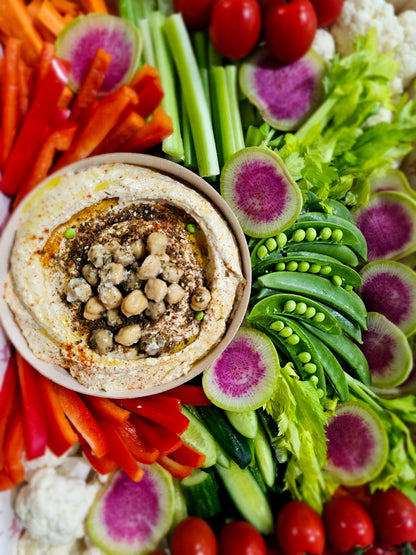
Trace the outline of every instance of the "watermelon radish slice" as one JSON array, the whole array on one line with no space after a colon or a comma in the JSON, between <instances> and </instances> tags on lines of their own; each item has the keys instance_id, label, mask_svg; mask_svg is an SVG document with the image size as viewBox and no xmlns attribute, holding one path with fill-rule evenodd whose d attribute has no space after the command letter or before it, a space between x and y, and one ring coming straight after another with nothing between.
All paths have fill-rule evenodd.
<instances>
[{"instance_id":1,"label":"watermelon radish slice","mask_svg":"<svg viewBox=\"0 0 416 555\"><path fill-rule=\"evenodd\" d=\"M402 171L398 170L390 170L384 175L380 177L375 177L370 180L370 190L371 194L386 191L393 191L405 194L411 196L412 198L416 198L416 194L410 187L405 175Z\"/></svg>"},{"instance_id":2,"label":"watermelon radish slice","mask_svg":"<svg viewBox=\"0 0 416 555\"><path fill-rule=\"evenodd\" d=\"M105 553L112 555L143 555L152 551L168 531L172 523L174 500L174 493L171 475L156 463L152 465L142 465L146 472L140 482L134 482L122 471L115 472L108 481L91 507L87 520L88 532L94 543Z\"/></svg>"},{"instance_id":3,"label":"watermelon radish slice","mask_svg":"<svg viewBox=\"0 0 416 555\"><path fill-rule=\"evenodd\" d=\"M279 364L278 356L272 341L264 334L256 329L241 327L232 341L219 357L208 369L204 371L202 383L207 396L214 404L223 409L231 411L243 411L254 410L264 405L274 392Z\"/></svg>"},{"instance_id":4,"label":"watermelon radish slice","mask_svg":"<svg viewBox=\"0 0 416 555\"><path fill-rule=\"evenodd\" d=\"M324 96L323 81L325 66L323 59L315 52L311 50L301 58L290 64L282 64L274 58L266 47L261 47L245 60L240 69L240 85L243 92L248 98L259 110L264 120L274 127L281 130L296 130L320 104Z\"/></svg>"},{"instance_id":5,"label":"watermelon radish slice","mask_svg":"<svg viewBox=\"0 0 416 555\"><path fill-rule=\"evenodd\" d=\"M353 214L356 224L366 238L368 249L368 261L380 259L397 259L405 256L416 250L416 201L402 193L386 191L372 195L367 205L354 210Z\"/></svg>"},{"instance_id":6,"label":"watermelon radish slice","mask_svg":"<svg viewBox=\"0 0 416 555\"><path fill-rule=\"evenodd\" d=\"M326 471L342 484L350 486L361 485L374 479L380 472L386 463L388 452L388 436L382 422L375 412L366 404L355 401L348 401L337 406L334 416L329 417L326 428L327 446L327 460Z\"/></svg>"},{"instance_id":7,"label":"watermelon radish slice","mask_svg":"<svg viewBox=\"0 0 416 555\"><path fill-rule=\"evenodd\" d=\"M369 312L367 316L367 330L363 332L363 343L360 347L364 354L368 362L371 375L372 386L383 389L397 386L404 382L408 376L411 370L413 362L412 352L406 337L400 329L383 315L375 312Z\"/></svg>"},{"instance_id":8,"label":"watermelon radish slice","mask_svg":"<svg viewBox=\"0 0 416 555\"><path fill-rule=\"evenodd\" d=\"M139 30L131 22L113 15L102 13L93 13L78 17L71 21L58 36L56 43L57 55L71 63L71 69L68 83L72 90L78 91L85 75L98 48L102 48L111 55L111 62L100 91L102 95L112 92L121 85L130 81L138 65L141 49L141 36Z\"/></svg>"},{"instance_id":9,"label":"watermelon radish slice","mask_svg":"<svg viewBox=\"0 0 416 555\"><path fill-rule=\"evenodd\" d=\"M221 174L220 185L222 195L234 212L244 232L251 237L270 237L277 234L292 225L296 220L302 207L302 195L298 186L290 175L280 157L270 149L261 147L251 147L240 150L230 157L225 164Z\"/></svg>"},{"instance_id":10,"label":"watermelon radish slice","mask_svg":"<svg viewBox=\"0 0 416 555\"><path fill-rule=\"evenodd\" d=\"M363 267L360 273L362 280L362 285L358 288L358 292L364 302L368 311L381 313L402 330L405 335L409 336L416 331L416 273L410 268L404 264L396 261L383 260L372 262Z\"/></svg>"}]
</instances>

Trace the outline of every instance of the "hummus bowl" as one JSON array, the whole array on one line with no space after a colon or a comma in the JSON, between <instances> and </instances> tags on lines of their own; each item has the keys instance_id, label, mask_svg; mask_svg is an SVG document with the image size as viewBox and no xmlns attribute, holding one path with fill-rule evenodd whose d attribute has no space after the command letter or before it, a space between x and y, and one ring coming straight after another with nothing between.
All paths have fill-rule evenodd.
<instances>
[{"instance_id":1,"label":"hummus bowl","mask_svg":"<svg viewBox=\"0 0 416 555\"><path fill-rule=\"evenodd\" d=\"M93 157L68 166L48 177L16 209L3 232L0 245L0 318L5 331L18 351L40 372L57 383L82 393L116 398L142 396L164 391L191 379L208 367L229 343L243 320L249 300L251 281L250 257L245 237L231 209L214 188L194 173L173 162L149 155L118 153Z\"/></svg>"}]
</instances>

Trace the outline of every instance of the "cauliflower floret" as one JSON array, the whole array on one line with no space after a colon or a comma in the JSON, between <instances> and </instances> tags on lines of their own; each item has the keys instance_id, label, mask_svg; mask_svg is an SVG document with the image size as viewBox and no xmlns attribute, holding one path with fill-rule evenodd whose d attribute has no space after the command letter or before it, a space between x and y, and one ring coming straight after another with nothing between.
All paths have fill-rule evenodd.
<instances>
[{"instance_id":1,"label":"cauliflower floret","mask_svg":"<svg viewBox=\"0 0 416 555\"><path fill-rule=\"evenodd\" d=\"M77 540L69 543L52 546L43 544L33 538L26 532L19 538L16 555L78 555L84 552L83 548L82 541Z\"/></svg>"},{"instance_id":2,"label":"cauliflower floret","mask_svg":"<svg viewBox=\"0 0 416 555\"><path fill-rule=\"evenodd\" d=\"M84 536L84 520L99 488L98 482L91 484L86 484L84 480L74 477L66 477L58 475L55 469L48 467L35 471L30 482L22 487L16 498L15 510L25 528L34 539L46 544L54 545L67 543Z\"/></svg>"},{"instance_id":3,"label":"cauliflower floret","mask_svg":"<svg viewBox=\"0 0 416 555\"><path fill-rule=\"evenodd\" d=\"M405 89L416 76L416 11L412 10L408 10L399 14L397 18L403 30L404 36L404 41L400 43L395 54L395 58L401 63L398 71L398 75L402 80Z\"/></svg>"},{"instance_id":4,"label":"cauliflower floret","mask_svg":"<svg viewBox=\"0 0 416 555\"><path fill-rule=\"evenodd\" d=\"M323 29L317 29L314 40L312 44L312 48L323 58L325 62L329 63L334 57L336 52L334 39L331 33Z\"/></svg>"}]
</instances>

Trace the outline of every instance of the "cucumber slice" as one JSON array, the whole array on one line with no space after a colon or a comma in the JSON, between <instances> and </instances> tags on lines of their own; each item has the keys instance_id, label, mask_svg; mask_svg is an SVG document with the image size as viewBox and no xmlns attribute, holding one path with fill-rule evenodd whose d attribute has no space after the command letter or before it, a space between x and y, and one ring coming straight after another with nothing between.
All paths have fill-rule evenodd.
<instances>
[{"instance_id":1,"label":"cucumber slice","mask_svg":"<svg viewBox=\"0 0 416 555\"><path fill-rule=\"evenodd\" d=\"M269 488L273 487L275 480L276 473L275 475L274 457L268 436L261 423L259 423L258 430L254 440L255 457L262 476L265 483Z\"/></svg>"},{"instance_id":2,"label":"cucumber slice","mask_svg":"<svg viewBox=\"0 0 416 555\"><path fill-rule=\"evenodd\" d=\"M198 469L194 469L190 475L181 481L181 488L187 504L189 514L205 519L212 518L221 512L221 505L218 496L218 486L210 474Z\"/></svg>"},{"instance_id":3,"label":"cucumber slice","mask_svg":"<svg viewBox=\"0 0 416 555\"><path fill-rule=\"evenodd\" d=\"M234 428L244 436L251 439L255 438L258 431L258 420L257 415L255 411L238 412L230 411L226 411L226 415L229 421Z\"/></svg>"},{"instance_id":4,"label":"cucumber slice","mask_svg":"<svg viewBox=\"0 0 416 555\"><path fill-rule=\"evenodd\" d=\"M193 414L182 405L182 413L190 420L187 428L181 436L182 440L193 448L206 455L206 459L201 468L206 468L212 466L217 462L217 445L212 435L200 420Z\"/></svg>"}]
</instances>

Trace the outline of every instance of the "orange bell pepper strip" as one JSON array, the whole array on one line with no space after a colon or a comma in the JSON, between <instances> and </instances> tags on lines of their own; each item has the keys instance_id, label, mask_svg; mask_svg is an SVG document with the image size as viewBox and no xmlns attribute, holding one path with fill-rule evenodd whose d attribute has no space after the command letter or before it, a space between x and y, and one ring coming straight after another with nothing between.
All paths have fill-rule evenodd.
<instances>
[{"instance_id":1,"label":"orange bell pepper strip","mask_svg":"<svg viewBox=\"0 0 416 555\"><path fill-rule=\"evenodd\" d=\"M144 126L144 118L132 109L131 108L124 117L113 127L102 141L93 152L93 155L106 153L117 152L124 143L134 135L137 130Z\"/></svg>"},{"instance_id":2,"label":"orange bell pepper strip","mask_svg":"<svg viewBox=\"0 0 416 555\"><path fill-rule=\"evenodd\" d=\"M110 453L108 453L101 457L96 457L92 451L90 446L85 442L81 447L84 455L90 463L93 468L100 474L105 475L116 470L119 466Z\"/></svg>"},{"instance_id":3,"label":"orange bell pepper strip","mask_svg":"<svg viewBox=\"0 0 416 555\"><path fill-rule=\"evenodd\" d=\"M168 395L180 399L181 403L186 405L201 406L206 405L210 405L211 402L206 395L204 391L202 386L184 384L169 390Z\"/></svg>"},{"instance_id":4,"label":"orange bell pepper strip","mask_svg":"<svg viewBox=\"0 0 416 555\"><path fill-rule=\"evenodd\" d=\"M113 401L107 398L86 395L82 398L92 413L97 416L105 419L115 424L120 424L128 420L130 413L129 411L122 408Z\"/></svg>"},{"instance_id":5,"label":"orange bell pepper strip","mask_svg":"<svg viewBox=\"0 0 416 555\"><path fill-rule=\"evenodd\" d=\"M7 471L1 470L0 473L0 491L2 491L11 490L15 488L15 485L6 472Z\"/></svg>"},{"instance_id":6,"label":"orange bell pepper strip","mask_svg":"<svg viewBox=\"0 0 416 555\"><path fill-rule=\"evenodd\" d=\"M111 55L101 48L98 48L87 71L72 107L71 120L78 121L79 118L82 112L87 109L90 105L98 96L111 62Z\"/></svg>"},{"instance_id":7,"label":"orange bell pepper strip","mask_svg":"<svg viewBox=\"0 0 416 555\"><path fill-rule=\"evenodd\" d=\"M176 450L171 453L170 457L184 465L190 466L194 468L200 468L204 463L206 459L206 455L198 451L185 443L181 443L183 444Z\"/></svg>"},{"instance_id":8,"label":"orange bell pepper strip","mask_svg":"<svg viewBox=\"0 0 416 555\"><path fill-rule=\"evenodd\" d=\"M47 427L48 446L53 453L57 456L62 456L72 446L78 441L78 437L65 415L53 384L49 379L39 374L38 377L38 386L46 417Z\"/></svg>"},{"instance_id":9,"label":"orange bell pepper strip","mask_svg":"<svg viewBox=\"0 0 416 555\"><path fill-rule=\"evenodd\" d=\"M21 414L17 413L14 418L7 436L4 448L4 457L6 473L14 484L18 484L23 481L25 474L24 467L22 461L22 457L25 445L23 419Z\"/></svg>"},{"instance_id":10,"label":"orange bell pepper strip","mask_svg":"<svg viewBox=\"0 0 416 555\"><path fill-rule=\"evenodd\" d=\"M37 371L18 353L16 353L16 360L19 380L22 398L23 430L25 442L26 458L31 460L44 455L47 445L47 434L46 421L42 401L38 392Z\"/></svg>"},{"instance_id":11,"label":"orange bell pepper strip","mask_svg":"<svg viewBox=\"0 0 416 555\"><path fill-rule=\"evenodd\" d=\"M20 79L20 70L19 66L20 60L21 44L20 40L13 38L8 38L6 41L4 59L2 95L1 114L0 145L0 167L4 167L11 151L18 131L20 110L20 95L19 91Z\"/></svg>"},{"instance_id":12,"label":"orange bell pepper strip","mask_svg":"<svg viewBox=\"0 0 416 555\"><path fill-rule=\"evenodd\" d=\"M133 89L126 85L107 95L100 101L92 112L71 146L61 158L56 165L54 171L66 165L80 160L89 156L104 138L107 134L118 122L126 108L132 105L137 104L138 100L137 94Z\"/></svg>"},{"instance_id":13,"label":"orange bell pepper strip","mask_svg":"<svg viewBox=\"0 0 416 555\"><path fill-rule=\"evenodd\" d=\"M144 464L151 464L157 461L160 454L160 451L154 447L149 445L144 439L137 428L132 422L128 420L122 424L117 426L117 431L123 441L135 459L137 461Z\"/></svg>"},{"instance_id":14,"label":"orange bell pepper strip","mask_svg":"<svg viewBox=\"0 0 416 555\"><path fill-rule=\"evenodd\" d=\"M157 461L160 465L164 468L175 478L182 479L190 475L193 469L191 466L185 465L173 459L167 455L160 455Z\"/></svg>"},{"instance_id":15,"label":"orange bell pepper strip","mask_svg":"<svg viewBox=\"0 0 416 555\"><path fill-rule=\"evenodd\" d=\"M139 102L136 109L139 114L146 120L155 110L158 107L164 96L164 93L160 77L157 77L156 79L148 82L140 92L138 92Z\"/></svg>"},{"instance_id":16,"label":"orange bell pepper strip","mask_svg":"<svg viewBox=\"0 0 416 555\"><path fill-rule=\"evenodd\" d=\"M17 374L15 360L14 356L12 355L9 360L5 371L0 393L0 405L1 409L0 424L0 470L4 468L4 453L3 449L13 405L15 403L16 397Z\"/></svg>"},{"instance_id":17,"label":"orange bell pepper strip","mask_svg":"<svg viewBox=\"0 0 416 555\"><path fill-rule=\"evenodd\" d=\"M171 401L163 401L161 394L160 396L152 396L133 399L125 399L117 400L118 404L130 411L147 418L162 425L177 434L182 434L187 428L189 423L189 419L170 405Z\"/></svg>"},{"instance_id":18,"label":"orange bell pepper strip","mask_svg":"<svg viewBox=\"0 0 416 555\"><path fill-rule=\"evenodd\" d=\"M102 429L79 395L73 391L56 384L53 384L57 392L60 403L65 414L74 427L90 446L93 452L97 457L101 457L108 453L110 449Z\"/></svg>"},{"instance_id":19,"label":"orange bell pepper strip","mask_svg":"<svg viewBox=\"0 0 416 555\"><path fill-rule=\"evenodd\" d=\"M161 142L173 132L173 126L171 117L168 115L162 107L158 107L153 114L150 120L141 128L128 140L122 146L120 150L124 152L144 152L155 146Z\"/></svg>"},{"instance_id":20,"label":"orange bell pepper strip","mask_svg":"<svg viewBox=\"0 0 416 555\"><path fill-rule=\"evenodd\" d=\"M148 444L159 450L163 454L168 454L178 448L182 443L180 436L161 425L148 419L133 413L131 413L130 418L131 421Z\"/></svg>"},{"instance_id":21,"label":"orange bell pepper strip","mask_svg":"<svg viewBox=\"0 0 416 555\"><path fill-rule=\"evenodd\" d=\"M143 468L139 465L121 437L115 425L103 419L104 420L100 420L100 424L107 439L107 441L110 447L110 453L116 462L126 473L133 481L140 481L144 474Z\"/></svg>"}]
</instances>

